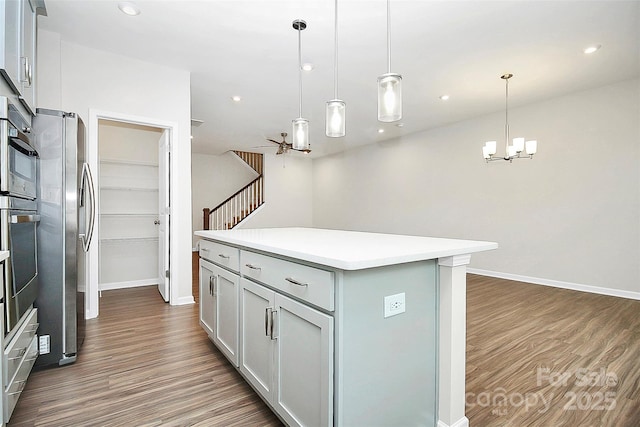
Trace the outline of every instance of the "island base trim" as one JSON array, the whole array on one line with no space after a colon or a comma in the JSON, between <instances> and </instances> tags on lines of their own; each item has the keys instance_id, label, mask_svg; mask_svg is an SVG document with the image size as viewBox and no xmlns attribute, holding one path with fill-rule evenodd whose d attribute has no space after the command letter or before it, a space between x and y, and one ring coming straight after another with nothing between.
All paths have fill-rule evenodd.
<instances>
[{"instance_id":1,"label":"island base trim","mask_svg":"<svg viewBox=\"0 0 640 427\"><path fill-rule=\"evenodd\" d=\"M444 422L440 420L438 420L438 422L437 427L469 427L469 421L467 417L463 417L454 423L449 425Z\"/></svg>"}]
</instances>

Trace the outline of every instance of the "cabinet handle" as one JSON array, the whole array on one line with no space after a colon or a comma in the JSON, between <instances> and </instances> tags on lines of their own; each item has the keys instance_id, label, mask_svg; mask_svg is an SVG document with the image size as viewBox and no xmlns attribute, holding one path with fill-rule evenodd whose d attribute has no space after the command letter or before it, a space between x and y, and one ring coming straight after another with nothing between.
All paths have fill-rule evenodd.
<instances>
[{"instance_id":1,"label":"cabinet handle","mask_svg":"<svg viewBox=\"0 0 640 427\"><path fill-rule=\"evenodd\" d=\"M217 280L217 276L212 276L213 282L212 291L212 293L214 300L217 296L216 288Z\"/></svg>"},{"instance_id":2,"label":"cabinet handle","mask_svg":"<svg viewBox=\"0 0 640 427\"><path fill-rule=\"evenodd\" d=\"M213 286L212 284L213 276L209 276L209 292L211 296L213 293L213 289L212 291Z\"/></svg>"},{"instance_id":3,"label":"cabinet handle","mask_svg":"<svg viewBox=\"0 0 640 427\"><path fill-rule=\"evenodd\" d=\"M219 257L224 259L228 259L231 257L228 255L222 254L218 254Z\"/></svg>"},{"instance_id":4,"label":"cabinet handle","mask_svg":"<svg viewBox=\"0 0 640 427\"><path fill-rule=\"evenodd\" d=\"M284 279L289 282L298 286L307 287L308 285L308 283L303 283L296 280L292 278L288 277Z\"/></svg>"},{"instance_id":5,"label":"cabinet handle","mask_svg":"<svg viewBox=\"0 0 640 427\"><path fill-rule=\"evenodd\" d=\"M207 248L202 248L201 246L200 250L204 252L209 252L209 249Z\"/></svg>"},{"instance_id":6,"label":"cabinet handle","mask_svg":"<svg viewBox=\"0 0 640 427\"><path fill-rule=\"evenodd\" d=\"M271 340L275 340L277 337L274 336L274 325L276 321L277 310L272 310L271 313L271 319L270 332L270 336Z\"/></svg>"},{"instance_id":7,"label":"cabinet handle","mask_svg":"<svg viewBox=\"0 0 640 427\"><path fill-rule=\"evenodd\" d=\"M270 315L272 311L272 309L271 307L267 307L265 310L265 336L269 336L269 323Z\"/></svg>"},{"instance_id":8,"label":"cabinet handle","mask_svg":"<svg viewBox=\"0 0 640 427\"><path fill-rule=\"evenodd\" d=\"M247 263L246 265L245 263L246 267L247 267L254 270L261 270L261 267L255 266L249 263Z\"/></svg>"}]
</instances>

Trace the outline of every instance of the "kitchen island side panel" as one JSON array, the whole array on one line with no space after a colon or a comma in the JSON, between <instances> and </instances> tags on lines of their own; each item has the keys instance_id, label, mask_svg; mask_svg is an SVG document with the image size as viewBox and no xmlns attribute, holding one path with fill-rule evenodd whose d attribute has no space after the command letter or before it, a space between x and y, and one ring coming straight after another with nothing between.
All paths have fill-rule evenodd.
<instances>
[{"instance_id":1,"label":"kitchen island side panel","mask_svg":"<svg viewBox=\"0 0 640 427\"><path fill-rule=\"evenodd\" d=\"M432 426L436 426L437 378L437 290L436 260L423 261L354 271L344 271L338 276L336 320L335 420L337 426ZM405 293L406 312L384 319L384 296Z\"/></svg>"}]
</instances>

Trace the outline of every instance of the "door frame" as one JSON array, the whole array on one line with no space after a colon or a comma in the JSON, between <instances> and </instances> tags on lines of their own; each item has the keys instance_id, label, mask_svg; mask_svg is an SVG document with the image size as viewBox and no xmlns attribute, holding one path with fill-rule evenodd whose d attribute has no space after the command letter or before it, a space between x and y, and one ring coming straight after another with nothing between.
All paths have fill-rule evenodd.
<instances>
[{"instance_id":1,"label":"door frame","mask_svg":"<svg viewBox=\"0 0 640 427\"><path fill-rule=\"evenodd\" d=\"M121 113L89 109L88 139L87 156L90 168L95 172L94 185L99 188L98 164L99 160L98 143L98 126L99 120L106 120L159 128L168 131L170 151L173 149L178 132L178 123L166 120L145 117ZM98 275L99 257L97 244L94 243L89 249L87 279L88 289L86 289L85 316L88 320L99 316L99 280ZM175 194L174 187L175 174L170 174L169 185L169 193L170 217L173 212L174 203L173 198ZM178 252L176 245L176 239L170 237L170 257L169 261L170 265L177 265L178 260L174 258ZM178 303L177 290L170 279L169 290L169 303L173 305ZM168 166L169 170L177 170L175 163L176 156L172 155ZM175 221L171 221L168 231L170 236L175 236ZM99 233L99 215L97 215L95 225L95 233ZM100 212L100 201L96 200L96 214ZM99 241L99 236L94 236L94 242Z\"/></svg>"}]
</instances>

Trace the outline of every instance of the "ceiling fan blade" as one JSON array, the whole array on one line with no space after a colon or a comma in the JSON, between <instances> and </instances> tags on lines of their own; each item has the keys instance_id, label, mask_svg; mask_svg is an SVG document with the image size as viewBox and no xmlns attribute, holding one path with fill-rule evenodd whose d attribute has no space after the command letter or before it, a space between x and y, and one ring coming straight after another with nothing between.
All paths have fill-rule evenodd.
<instances>
[{"instance_id":1,"label":"ceiling fan blade","mask_svg":"<svg viewBox=\"0 0 640 427\"><path fill-rule=\"evenodd\" d=\"M282 143L269 138L266 138L266 140L272 142L276 144L280 144Z\"/></svg>"}]
</instances>

